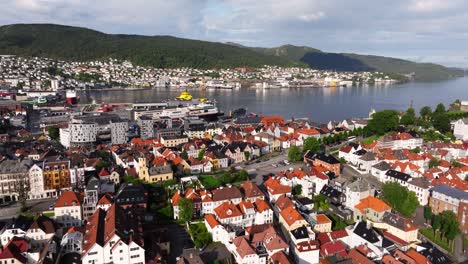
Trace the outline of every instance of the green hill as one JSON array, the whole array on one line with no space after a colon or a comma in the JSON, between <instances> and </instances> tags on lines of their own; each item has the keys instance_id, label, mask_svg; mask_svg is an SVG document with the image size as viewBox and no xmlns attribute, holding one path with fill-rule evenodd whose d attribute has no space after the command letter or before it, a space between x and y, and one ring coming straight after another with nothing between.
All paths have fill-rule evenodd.
<instances>
[{"instance_id":1,"label":"green hill","mask_svg":"<svg viewBox=\"0 0 468 264\"><path fill-rule=\"evenodd\" d=\"M240 66L284 65L288 65L292 62L283 58L262 54L251 50L220 43L185 39L168 36L113 35L84 28L46 24L17 24L0 27L0 54L8 54L26 56L41 56L58 59L83 61L108 58L127 59L138 65L160 67L170 67L221 68Z\"/></svg>"},{"instance_id":2,"label":"green hill","mask_svg":"<svg viewBox=\"0 0 468 264\"><path fill-rule=\"evenodd\" d=\"M255 67L265 65L289 66L293 65L340 71L379 71L406 74L414 72L417 80L430 81L452 78L464 74L461 70L450 68L435 64L414 62L386 57L338 53L328 53L312 48L303 46L285 45L274 48L248 47L233 43L220 43L179 38L168 36L115 35L100 32L84 28L49 24L14 24L0 27L0 54L46 57L57 59L81 61L112 58L129 60L138 65L166 68L177 67L212 68L224 68L242 66L250 66Z\"/></svg>"},{"instance_id":3,"label":"green hill","mask_svg":"<svg viewBox=\"0 0 468 264\"><path fill-rule=\"evenodd\" d=\"M272 55L291 60L301 62L313 68L324 70L349 71L379 71L389 73L407 74L414 73L416 80L423 81L434 81L448 79L463 76L463 71L459 69L445 67L441 65L429 63L418 63L406 60L380 56L365 55L341 53L329 53L308 47L288 45L284 45L276 48L251 48L251 49L264 54Z\"/></svg>"}]
</instances>

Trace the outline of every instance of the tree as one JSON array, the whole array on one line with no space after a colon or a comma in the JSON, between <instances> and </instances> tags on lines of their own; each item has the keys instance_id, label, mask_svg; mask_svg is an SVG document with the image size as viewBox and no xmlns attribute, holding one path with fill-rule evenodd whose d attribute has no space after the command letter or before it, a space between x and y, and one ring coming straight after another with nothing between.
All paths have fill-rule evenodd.
<instances>
[{"instance_id":1,"label":"tree","mask_svg":"<svg viewBox=\"0 0 468 264\"><path fill-rule=\"evenodd\" d=\"M415 123L416 117L415 111L414 108L409 108L406 112L402 117L400 121L401 124L404 125L411 125Z\"/></svg>"},{"instance_id":2,"label":"tree","mask_svg":"<svg viewBox=\"0 0 468 264\"><path fill-rule=\"evenodd\" d=\"M288 158L290 162L294 162L299 161L302 159L301 151L299 147L294 145L294 146L291 147L288 153Z\"/></svg>"},{"instance_id":3,"label":"tree","mask_svg":"<svg viewBox=\"0 0 468 264\"><path fill-rule=\"evenodd\" d=\"M60 135L59 128L51 126L52 127L49 127L47 131L48 131L48 133L49 137L53 140L55 140L59 139Z\"/></svg>"},{"instance_id":4,"label":"tree","mask_svg":"<svg viewBox=\"0 0 468 264\"><path fill-rule=\"evenodd\" d=\"M250 160L250 152L248 151L244 151L244 156L246 161Z\"/></svg>"},{"instance_id":5,"label":"tree","mask_svg":"<svg viewBox=\"0 0 468 264\"><path fill-rule=\"evenodd\" d=\"M292 194L295 196L301 195L302 193L302 185L295 185L292 190Z\"/></svg>"},{"instance_id":6,"label":"tree","mask_svg":"<svg viewBox=\"0 0 468 264\"><path fill-rule=\"evenodd\" d=\"M185 149L181 152L180 156L182 159L187 160L188 160L188 154L186 150Z\"/></svg>"},{"instance_id":7,"label":"tree","mask_svg":"<svg viewBox=\"0 0 468 264\"><path fill-rule=\"evenodd\" d=\"M439 103L436 107L436 108L434 112L434 114L441 113L445 113L446 111L446 110L445 106L441 103Z\"/></svg>"},{"instance_id":8,"label":"tree","mask_svg":"<svg viewBox=\"0 0 468 264\"><path fill-rule=\"evenodd\" d=\"M390 182L382 185L382 192L383 200L390 204L390 206L403 215L407 217L411 217L414 212L419 205L419 203L415 193L409 190L405 187L395 182Z\"/></svg>"},{"instance_id":9,"label":"tree","mask_svg":"<svg viewBox=\"0 0 468 264\"><path fill-rule=\"evenodd\" d=\"M424 217L426 221L426 222L431 221L433 215L432 210L430 206L426 206L424 209Z\"/></svg>"},{"instance_id":10,"label":"tree","mask_svg":"<svg viewBox=\"0 0 468 264\"><path fill-rule=\"evenodd\" d=\"M451 165L452 167L459 168L463 166L462 164L457 161L453 159L451 161Z\"/></svg>"},{"instance_id":11,"label":"tree","mask_svg":"<svg viewBox=\"0 0 468 264\"><path fill-rule=\"evenodd\" d=\"M181 198L179 201L178 205L179 207L179 219L184 222L188 222L192 220L193 214L193 206L192 201L186 198Z\"/></svg>"},{"instance_id":12,"label":"tree","mask_svg":"<svg viewBox=\"0 0 468 264\"><path fill-rule=\"evenodd\" d=\"M432 114L432 110L431 107L427 106L425 106L421 108L420 112L420 116L426 119Z\"/></svg>"},{"instance_id":13,"label":"tree","mask_svg":"<svg viewBox=\"0 0 468 264\"><path fill-rule=\"evenodd\" d=\"M439 215L440 217L440 232L441 238L446 237L449 242L449 246L450 245L450 241L453 241L458 234L460 234L459 224L457 219L458 219L456 214L452 211L446 210L448 211L444 211Z\"/></svg>"},{"instance_id":14,"label":"tree","mask_svg":"<svg viewBox=\"0 0 468 264\"><path fill-rule=\"evenodd\" d=\"M441 219L440 215L435 215L432 225L432 228L434 232L434 236L436 236L437 229L438 230L441 226Z\"/></svg>"},{"instance_id":15,"label":"tree","mask_svg":"<svg viewBox=\"0 0 468 264\"><path fill-rule=\"evenodd\" d=\"M432 124L434 127L434 128L443 133L449 132L451 130L450 119L446 113L445 112L443 113L434 113L432 117Z\"/></svg>"},{"instance_id":16,"label":"tree","mask_svg":"<svg viewBox=\"0 0 468 264\"><path fill-rule=\"evenodd\" d=\"M103 160L100 161L97 163L95 168L97 172L101 171L102 168L108 168L111 164L107 161L101 161Z\"/></svg>"},{"instance_id":17,"label":"tree","mask_svg":"<svg viewBox=\"0 0 468 264\"><path fill-rule=\"evenodd\" d=\"M25 178L21 178L17 180L18 199L20 203L20 211L23 212L27 211L27 204L26 204L28 189L26 183L27 182Z\"/></svg>"},{"instance_id":18,"label":"tree","mask_svg":"<svg viewBox=\"0 0 468 264\"><path fill-rule=\"evenodd\" d=\"M203 160L205 153L206 149L205 151L205 148L203 148L199 151L198 156L199 157L197 157L199 161Z\"/></svg>"},{"instance_id":19,"label":"tree","mask_svg":"<svg viewBox=\"0 0 468 264\"><path fill-rule=\"evenodd\" d=\"M303 149L304 153L306 151L310 151L314 153L318 152L320 150L321 146L320 142L314 137L308 137L304 142Z\"/></svg>"},{"instance_id":20,"label":"tree","mask_svg":"<svg viewBox=\"0 0 468 264\"><path fill-rule=\"evenodd\" d=\"M434 168L439 166L440 165L440 161L436 158L434 157L430 159L429 164L428 163L429 168Z\"/></svg>"},{"instance_id":21,"label":"tree","mask_svg":"<svg viewBox=\"0 0 468 264\"><path fill-rule=\"evenodd\" d=\"M399 123L399 116L398 112L391 110L383 110L372 115L372 118L369 122L367 126L370 132L375 134L382 135L386 133L386 132L393 131L398 127Z\"/></svg>"}]
</instances>

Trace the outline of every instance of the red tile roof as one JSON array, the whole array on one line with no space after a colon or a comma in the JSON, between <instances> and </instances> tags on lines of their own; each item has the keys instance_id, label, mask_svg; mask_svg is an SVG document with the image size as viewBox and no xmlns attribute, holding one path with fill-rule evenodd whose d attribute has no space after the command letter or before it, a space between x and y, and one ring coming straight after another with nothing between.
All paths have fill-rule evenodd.
<instances>
[{"instance_id":1,"label":"red tile roof","mask_svg":"<svg viewBox=\"0 0 468 264\"><path fill-rule=\"evenodd\" d=\"M72 191L64 191L57 201L56 201L54 206L55 208L59 207L76 206L80 206L81 204L81 196Z\"/></svg>"},{"instance_id":2,"label":"red tile roof","mask_svg":"<svg viewBox=\"0 0 468 264\"><path fill-rule=\"evenodd\" d=\"M220 223L218 222L213 214L206 214L205 217L204 217L207 222L210 226L212 228L213 228L218 225L220 225Z\"/></svg>"},{"instance_id":3,"label":"red tile roof","mask_svg":"<svg viewBox=\"0 0 468 264\"><path fill-rule=\"evenodd\" d=\"M275 179L271 177L266 181L264 183L268 192L269 193L274 195L279 194L290 194L292 189L291 188L290 186L282 185L280 183L278 179Z\"/></svg>"},{"instance_id":4,"label":"red tile roof","mask_svg":"<svg viewBox=\"0 0 468 264\"><path fill-rule=\"evenodd\" d=\"M242 214L238 207L232 203L226 202L224 202L216 208L215 207L214 211L218 218L223 219L229 218L242 216Z\"/></svg>"}]
</instances>

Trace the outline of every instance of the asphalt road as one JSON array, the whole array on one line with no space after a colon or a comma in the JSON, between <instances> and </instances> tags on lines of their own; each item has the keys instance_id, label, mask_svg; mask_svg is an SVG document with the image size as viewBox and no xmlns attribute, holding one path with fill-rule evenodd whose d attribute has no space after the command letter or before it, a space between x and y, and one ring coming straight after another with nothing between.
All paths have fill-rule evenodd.
<instances>
[{"instance_id":1,"label":"asphalt road","mask_svg":"<svg viewBox=\"0 0 468 264\"><path fill-rule=\"evenodd\" d=\"M44 211L49 211L49 206L53 204L53 202L57 199L53 198L52 199L30 200L29 199L26 203L28 208L29 209L25 212L34 214L35 213L40 213ZM4 206L0 208L0 219L10 219L18 215L20 211L20 204L21 203L17 202L12 203L12 204Z\"/></svg>"},{"instance_id":2,"label":"asphalt road","mask_svg":"<svg viewBox=\"0 0 468 264\"><path fill-rule=\"evenodd\" d=\"M283 161L288 159L287 153L280 153L279 155L272 157L265 161L262 161L258 163L254 162L250 164L246 165L241 165L242 168L248 171L251 177L256 184L261 185L263 182L263 175L266 175L270 173L278 173L286 170L290 168L298 168L306 166L303 162L300 162L287 165L280 165L279 163ZM272 167L273 163L277 165L277 167Z\"/></svg>"}]
</instances>

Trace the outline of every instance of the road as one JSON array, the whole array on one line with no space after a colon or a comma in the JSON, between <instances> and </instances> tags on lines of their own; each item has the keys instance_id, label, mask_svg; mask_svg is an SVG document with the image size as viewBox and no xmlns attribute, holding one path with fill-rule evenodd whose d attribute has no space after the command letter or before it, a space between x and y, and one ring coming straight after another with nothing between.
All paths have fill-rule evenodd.
<instances>
[{"instance_id":1,"label":"road","mask_svg":"<svg viewBox=\"0 0 468 264\"><path fill-rule=\"evenodd\" d=\"M263 175L266 175L270 173L278 173L286 170L290 168L298 168L306 166L303 162L299 162L288 165L279 165L279 163L283 161L288 159L287 153L283 152L278 155L270 158L268 160L262 161L258 163L254 162L250 164L246 165L241 165L242 168L248 171L251 177L256 184L261 185L263 182ZM272 164L277 164L277 167L273 167Z\"/></svg>"},{"instance_id":2,"label":"road","mask_svg":"<svg viewBox=\"0 0 468 264\"><path fill-rule=\"evenodd\" d=\"M49 210L49 206L53 204L53 202L57 199L53 198L50 198L52 199L31 200L27 200L26 204L28 208L27 213L33 213L31 214L39 213ZM15 202L13 203L0 208L0 219L10 219L18 215L20 210L20 204L19 202Z\"/></svg>"}]
</instances>

